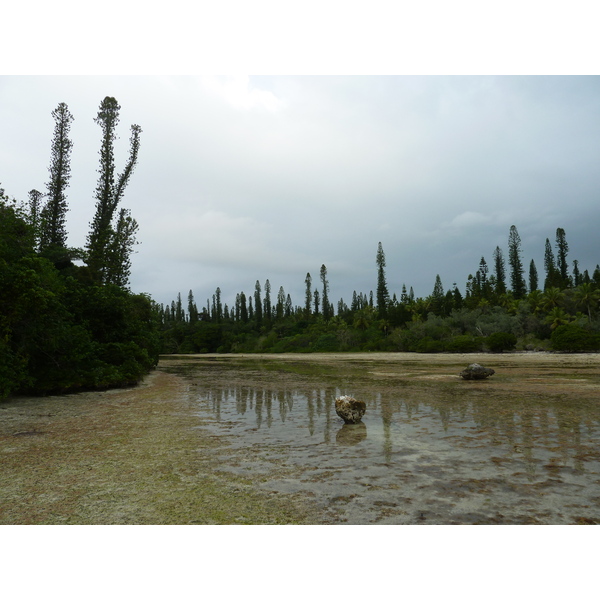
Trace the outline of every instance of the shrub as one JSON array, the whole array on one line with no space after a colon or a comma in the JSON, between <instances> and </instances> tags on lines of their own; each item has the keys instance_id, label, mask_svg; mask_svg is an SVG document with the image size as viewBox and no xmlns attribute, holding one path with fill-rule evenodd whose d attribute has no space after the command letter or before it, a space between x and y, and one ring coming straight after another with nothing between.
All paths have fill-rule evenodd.
<instances>
[{"instance_id":1,"label":"shrub","mask_svg":"<svg viewBox=\"0 0 600 600\"><path fill-rule=\"evenodd\" d=\"M390 337L397 350L401 352L409 352L416 351L416 348L419 341L419 337L413 330L398 328L392 332Z\"/></svg>"},{"instance_id":2,"label":"shrub","mask_svg":"<svg viewBox=\"0 0 600 600\"><path fill-rule=\"evenodd\" d=\"M481 341L473 336L469 335L458 335L446 342L446 351L456 353L466 353L477 352L481 350Z\"/></svg>"},{"instance_id":3,"label":"shrub","mask_svg":"<svg viewBox=\"0 0 600 600\"><path fill-rule=\"evenodd\" d=\"M439 353L445 351L445 345L443 341L439 340L435 340L427 336L419 341L416 347L416 351L420 353Z\"/></svg>"},{"instance_id":4,"label":"shrub","mask_svg":"<svg viewBox=\"0 0 600 600\"><path fill-rule=\"evenodd\" d=\"M299 335L301 334L279 340L272 348L271 352L275 353L296 352L310 352L311 337L308 335Z\"/></svg>"},{"instance_id":5,"label":"shrub","mask_svg":"<svg viewBox=\"0 0 600 600\"><path fill-rule=\"evenodd\" d=\"M517 338L513 333L500 332L496 332L491 334L486 338L485 342L488 348L493 352L502 352L506 350L514 350L517 343Z\"/></svg>"},{"instance_id":6,"label":"shrub","mask_svg":"<svg viewBox=\"0 0 600 600\"><path fill-rule=\"evenodd\" d=\"M582 352L600 350L600 335L587 330L578 325L572 324L565 324L557 327L551 335L551 342L553 350L568 352Z\"/></svg>"},{"instance_id":7,"label":"shrub","mask_svg":"<svg viewBox=\"0 0 600 600\"><path fill-rule=\"evenodd\" d=\"M517 350L528 351L533 351L537 352L544 351L551 351L550 339L541 339L537 337L533 334L529 334L518 340L516 348Z\"/></svg>"},{"instance_id":8,"label":"shrub","mask_svg":"<svg viewBox=\"0 0 600 600\"><path fill-rule=\"evenodd\" d=\"M324 334L319 337L317 341L313 344L312 350L316 352L326 352L339 351L339 342L337 336L334 334Z\"/></svg>"}]
</instances>

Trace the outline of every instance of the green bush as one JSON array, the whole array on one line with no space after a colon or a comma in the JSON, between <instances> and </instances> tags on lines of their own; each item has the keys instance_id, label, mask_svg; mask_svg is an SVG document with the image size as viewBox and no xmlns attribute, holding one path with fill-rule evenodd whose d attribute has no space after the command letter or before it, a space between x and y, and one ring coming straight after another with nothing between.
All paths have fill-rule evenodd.
<instances>
[{"instance_id":1,"label":"green bush","mask_svg":"<svg viewBox=\"0 0 600 600\"><path fill-rule=\"evenodd\" d=\"M201 352L215 352L222 342L222 327L216 323L207 323L201 322L196 324L196 330L192 338L193 344ZM182 327L182 341L185 334Z\"/></svg>"},{"instance_id":2,"label":"green bush","mask_svg":"<svg viewBox=\"0 0 600 600\"><path fill-rule=\"evenodd\" d=\"M309 335L299 335L301 334L282 339L272 347L271 352L275 353L296 352L310 352L311 338Z\"/></svg>"},{"instance_id":3,"label":"green bush","mask_svg":"<svg viewBox=\"0 0 600 600\"><path fill-rule=\"evenodd\" d=\"M517 350L528 351L551 351L551 344L549 339L541 339L533 334L529 334L519 339L516 348Z\"/></svg>"},{"instance_id":4,"label":"green bush","mask_svg":"<svg viewBox=\"0 0 600 600\"><path fill-rule=\"evenodd\" d=\"M445 345L443 341L439 340L435 340L427 336L419 341L416 346L416 351L420 353L439 353L445 351Z\"/></svg>"},{"instance_id":5,"label":"green bush","mask_svg":"<svg viewBox=\"0 0 600 600\"><path fill-rule=\"evenodd\" d=\"M338 337L334 334L324 334L319 337L312 347L312 350L316 352L333 352L339 350L339 344Z\"/></svg>"},{"instance_id":6,"label":"green bush","mask_svg":"<svg viewBox=\"0 0 600 600\"><path fill-rule=\"evenodd\" d=\"M276 332L272 330L266 335L260 336L256 345L256 352L271 352L272 349L278 341L278 337Z\"/></svg>"},{"instance_id":7,"label":"green bush","mask_svg":"<svg viewBox=\"0 0 600 600\"><path fill-rule=\"evenodd\" d=\"M578 325L572 324L565 324L557 327L551 335L551 344L553 349L557 351L570 352L583 352L600 350L600 335L587 330Z\"/></svg>"},{"instance_id":8,"label":"green bush","mask_svg":"<svg viewBox=\"0 0 600 600\"><path fill-rule=\"evenodd\" d=\"M412 352L416 351L417 345L419 342L420 338L417 333L409 329L398 328L394 330L390 336L389 336L396 349L401 352Z\"/></svg>"},{"instance_id":9,"label":"green bush","mask_svg":"<svg viewBox=\"0 0 600 600\"><path fill-rule=\"evenodd\" d=\"M458 353L469 353L481 351L481 340L470 335L459 335L461 336L456 336L446 341L445 347L447 352Z\"/></svg>"},{"instance_id":10,"label":"green bush","mask_svg":"<svg viewBox=\"0 0 600 600\"><path fill-rule=\"evenodd\" d=\"M491 334L486 338L485 342L490 351L495 352L501 352L515 349L517 342L517 338L513 333L500 332L496 332Z\"/></svg>"}]
</instances>

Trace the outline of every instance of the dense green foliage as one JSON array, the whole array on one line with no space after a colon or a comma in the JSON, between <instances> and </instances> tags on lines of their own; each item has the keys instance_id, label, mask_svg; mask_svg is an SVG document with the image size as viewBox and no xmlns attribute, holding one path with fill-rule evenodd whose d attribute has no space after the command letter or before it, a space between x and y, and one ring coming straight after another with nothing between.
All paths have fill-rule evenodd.
<instances>
[{"instance_id":1,"label":"dense green foliage","mask_svg":"<svg viewBox=\"0 0 600 600\"><path fill-rule=\"evenodd\" d=\"M600 267L596 266L592 276L586 271L579 273L578 261L573 261L573 275L568 274L566 264L567 245L564 230L557 230L557 262L547 239L545 258L546 277L543 291L537 288L539 278L534 262L530 262L528 291L526 284L521 253L521 241L515 226L511 226L508 240L508 249L511 290L505 285L506 271L502 250L497 246L493 254L493 274L489 273L486 260L482 256L477 272L468 276L464 297L457 287L444 292L441 276L436 276L432 293L424 298L417 298L403 286L400 298L389 295L385 274L385 255L380 242L376 256L376 294L354 293L350 307L341 299L337 304L337 313L327 299L329 290L325 266L321 266L322 299L318 290L312 290L312 276L307 272L305 301L302 306L295 306L281 287L273 307L268 295L263 298L258 280L252 298L240 291L231 309L222 302L220 287L204 309L199 310L194 301L193 291L189 291L187 310L182 304L181 295L168 306L156 306L158 317L162 325L162 350L167 353L224 352L328 352L361 351L464 352L527 350L600 351Z\"/></svg>"},{"instance_id":2,"label":"dense green foliage","mask_svg":"<svg viewBox=\"0 0 600 600\"><path fill-rule=\"evenodd\" d=\"M160 340L155 311L149 298L135 294L115 285L101 285L90 276L89 267L71 265L58 267L34 250L33 231L22 212L4 199L0 203L0 398L17 393L40 394L124 385L136 382L157 362Z\"/></svg>"},{"instance_id":3,"label":"dense green foliage","mask_svg":"<svg viewBox=\"0 0 600 600\"><path fill-rule=\"evenodd\" d=\"M568 352L583 352L597 350L600 348L600 333L591 331L577 324L565 324L557 327L554 331L551 336L553 348L556 350Z\"/></svg>"},{"instance_id":4,"label":"dense green foliage","mask_svg":"<svg viewBox=\"0 0 600 600\"><path fill-rule=\"evenodd\" d=\"M157 314L150 299L144 295L134 295L127 288L131 253L137 225L127 209L115 212L136 161L139 147L140 126L132 126L132 155L123 173L114 184L112 146L119 107L115 99L107 97L102 103L97 121L103 123L102 119L109 106L111 120L109 136L104 135L101 153L101 186L105 196L98 195L96 218L92 221L89 252L67 247L66 214L67 210L66 189L70 175L69 160L72 144L68 137L70 122L74 119L63 102L52 114L56 123L51 153L50 179L46 203L42 206L43 194L35 190L30 191L27 209L10 200L0 188L0 398L19 393L41 394L112 387L135 383L157 363L161 340ZM86 266L75 266L74 259L84 259ZM102 212L101 200L110 206Z\"/></svg>"}]
</instances>

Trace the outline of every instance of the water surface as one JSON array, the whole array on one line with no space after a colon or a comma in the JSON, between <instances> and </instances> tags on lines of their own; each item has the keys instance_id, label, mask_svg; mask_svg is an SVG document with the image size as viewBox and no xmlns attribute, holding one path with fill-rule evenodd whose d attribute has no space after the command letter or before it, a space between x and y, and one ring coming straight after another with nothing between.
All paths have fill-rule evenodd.
<instances>
[{"instance_id":1,"label":"water surface","mask_svg":"<svg viewBox=\"0 0 600 600\"><path fill-rule=\"evenodd\" d=\"M497 368L488 355L486 365L495 367L498 374L483 382L464 382L456 374L469 363L462 358L447 356L428 361L423 355L384 361L362 357L313 361L308 357L294 359L217 357L164 359L158 367L186 378L189 397L202 419L202 428L223 442L214 451L219 458L220 469L251 478L256 485L274 494L302 494L321 509L324 523L382 524L559 524L600 522L600 382L597 355L587 364L551 359L519 362L518 356ZM348 426L335 414L334 397L346 394L365 400L368 409L361 424Z\"/></svg>"}]
</instances>

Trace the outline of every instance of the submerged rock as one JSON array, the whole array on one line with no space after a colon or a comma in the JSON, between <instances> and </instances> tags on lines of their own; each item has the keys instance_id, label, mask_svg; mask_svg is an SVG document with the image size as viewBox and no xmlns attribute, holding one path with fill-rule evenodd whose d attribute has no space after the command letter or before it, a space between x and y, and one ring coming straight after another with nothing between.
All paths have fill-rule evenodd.
<instances>
[{"instance_id":1,"label":"submerged rock","mask_svg":"<svg viewBox=\"0 0 600 600\"><path fill-rule=\"evenodd\" d=\"M335 399L335 405L336 413L348 424L352 424L359 423L366 411L366 403L361 400L357 400L350 396L341 396Z\"/></svg>"},{"instance_id":2,"label":"submerged rock","mask_svg":"<svg viewBox=\"0 0 600 600\"><path fill-rule=\"evenodd\" d=\"M461 372L460 375L463 379L468 380L478 380L487 378L495 373L494 369L488 368L482 366L477 363L473 363Z\"/></svg>"}]
</instances>

